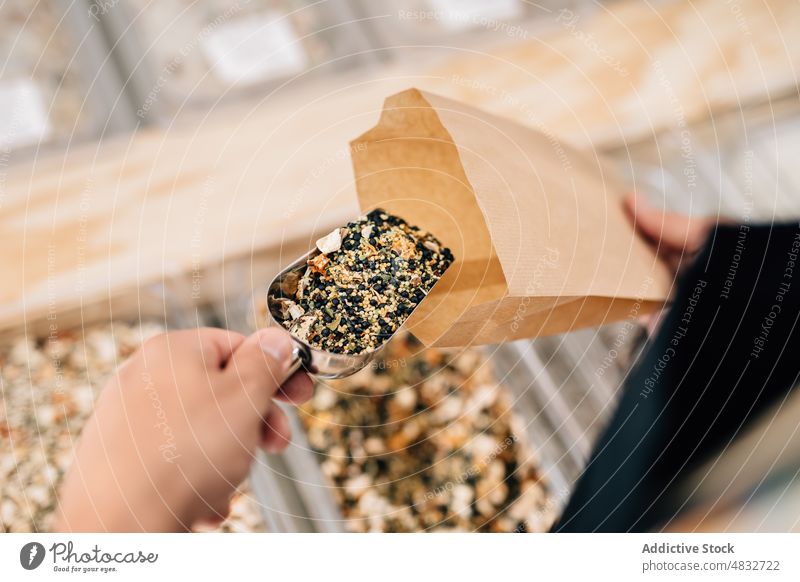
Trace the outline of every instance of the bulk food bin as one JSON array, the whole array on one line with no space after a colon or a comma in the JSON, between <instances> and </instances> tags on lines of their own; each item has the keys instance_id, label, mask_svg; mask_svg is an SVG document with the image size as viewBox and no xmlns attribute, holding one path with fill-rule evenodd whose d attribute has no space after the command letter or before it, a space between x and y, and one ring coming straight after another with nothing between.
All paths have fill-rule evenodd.
<instances>
[{"instance_id":1,"label":"bulk food bin","mask_svg":"<svg viewBox=\"0 0 800 582\"><path fill-rule=\"evenodd\" d=\"M0 104L4 113L0 121L0 147L17 157L36 154L43 147L60 147L80 141L99 138L117 131L133 128L135 118L121 92L121 84L112 63L104 58L107 51L102 35L88 15L87 7L83 2L65 3L54 0L44 0L34 3L23 0L6 0L0 12L0 55L3 65L0 75Z\"/></svg>"},{"instance_id":2,"label":"bulk food bin","mask_svg":"<svg viewBox=\"0 0 800 582\"><path fill-rule=\"evenodd\" d=\"M294 83L313 76L330 75L370 61L369 44L358 21L345 0L318 2L303 0L182 0L167 2L151 0L122 0L112 8L97 10L97 15L108 36L114 40L115 56L129 81L128 87L136 104L136 113L141 120L168 123L178 115L204 115L209 109L238 98L263 96L289 83Z\"/></svg>"},{"instance_id":3,"label":"bulk food bin","mask_svg":"<svg viewBox=\"0 0 800 582\"><path fill-rule=\"evenodd\" d=\"M151 288L142 292L137 303L110 321L95 317L72 328L60 318L48 319L47 331L38 333L31 329L8 331L0 339L0 532L48 531L55 506L58 489L71 461L71 455L83 425L92 411L94 401L108 378L147 338L169 330L205 324L205 318L174 305L170 299L164 304L163 289ZM265 527L258 503L252 495L249 484L245 483L233 499L230 517L218 527L218 531L264 531Z\"/></svg>"}]
</instances>

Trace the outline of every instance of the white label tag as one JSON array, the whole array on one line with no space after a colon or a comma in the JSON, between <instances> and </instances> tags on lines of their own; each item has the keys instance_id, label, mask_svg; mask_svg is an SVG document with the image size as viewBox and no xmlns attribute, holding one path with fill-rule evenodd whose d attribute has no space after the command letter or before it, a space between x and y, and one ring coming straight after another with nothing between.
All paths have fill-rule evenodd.
<instances>
[{"instance_id":1,"label":"white label tag","mask_svg":"<svg viewBox=\"0 0 800 582\"><path fill-rule=\"evenodd\" d=\"M258 17L245 18L223 24L209 34L202 44L202 48L214 74L228 84L245 85L297 73L307 67L307 56L293 31L289 19L277 13L269 13Z\"/></svg>"},{"instance_id":2,"label":"white label tag","mask_svg":"<svg viewBox=\"0 0 800 582\"><path fill-rule=\"evenodd\" d=\"M20 79L0 82L0 147L11 149L37 143L47 137L51 131L47 116L47 112L39 89L32 80L25 79Z\"/></svg>"},{"instance_id":3,"label":"white label tag","mask_svg":"<svg viewBox=\"0 0 800 582\"><path fill-rule=\"evenodd\" d=\"M522 4L517 0L428 0L430 6L433 11L441 14L442 27L450 31L461 31L500 21L514 20L522 16Z\"/></svg>"}]
</instances>

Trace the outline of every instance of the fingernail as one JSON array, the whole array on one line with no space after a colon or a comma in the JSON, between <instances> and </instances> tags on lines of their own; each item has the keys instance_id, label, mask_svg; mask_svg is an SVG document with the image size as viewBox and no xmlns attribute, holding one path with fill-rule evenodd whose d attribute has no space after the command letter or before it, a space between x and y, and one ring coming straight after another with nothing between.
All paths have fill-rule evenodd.
<instances>
[{"instance_id":1,"label":"fingernail","mask_svg":"<svg viewBox=\"0 0 800 582\"><path fill-rule=\"evenodd\" d=\"M276 331L264 331L259 338L259 344L261 348L272 360L285 368L289 366L293 346L290 338L287 334Z\"/></svg>"},{"instance_id":2,"label":"fingernail","mask_svg":"<svg viewBox=\"0 0 800 582\"><path fill-rule=\"evenodd\" d=\"M269 454L277 454L281 453L285 450L289 443L283 439L280 439L275 442L266 442L261 445L264 451Z\"/></svg>"}]
</instances>

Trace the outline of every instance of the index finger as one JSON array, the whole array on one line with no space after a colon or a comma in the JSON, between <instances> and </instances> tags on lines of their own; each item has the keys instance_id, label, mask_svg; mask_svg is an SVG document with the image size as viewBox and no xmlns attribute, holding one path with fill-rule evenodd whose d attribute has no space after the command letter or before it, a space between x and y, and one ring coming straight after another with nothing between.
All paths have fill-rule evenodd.
<instances>
[{"instance_id":1,"label":"index finger","mask_svg":"<svg viewBox=\"0 0 800 582\"><path fill-rule=\"evenodd\" d=\"M227 365L233 353L245 340L245 336L236 332L228 330L216 328L198 328L193 330L188 330L180 333L194 333L198 342L204 362L209 369L224 369Z\"/></svg>"}]
</instances>

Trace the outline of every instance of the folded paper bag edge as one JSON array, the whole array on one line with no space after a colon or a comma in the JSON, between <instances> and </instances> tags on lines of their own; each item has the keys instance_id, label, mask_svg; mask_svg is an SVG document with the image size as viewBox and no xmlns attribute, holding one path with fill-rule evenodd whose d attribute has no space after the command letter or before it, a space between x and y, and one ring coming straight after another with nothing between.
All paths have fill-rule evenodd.
<instances>
[{"instance_id":1,"label":"folded paper bag edge","mask_svg":"<svg viewBox=\"0 0 800 582\"><path fill-rule=\"evenodd\" d=\"M651 279L646 290L647 298L665 301L672 286L672 277L647 243L637 234L623 207L623 196L628 190L616 172L602 157L590 150L580 150L560 141L557 137L436 94L422 92L424 97L438 114L440 121L456 144L461 162L489 229L508 284L510 295L549 294L578 294L604 296L635 296L646 279ZM560 251L563 267L556 269L542 268L552 247ZM541 287L533 293L530 289L533 282Z\"/></svg>"},{"instance_id":2,"label":"folded paper bag edge","mask_svg":"<svg viewBox=\"0 0 800 582\"><path fill-rule=\"evenodd\" d=\"M377 125L350 142L358 199L362 212L381 207L432 233L454 252L455 262L432 292L430 299L441 297L443 288L454 289L446 301L423 301L405 325L424 343L429 345L450 328L455 320L474 305L500 299L507 295L508 289L484 216L463 170L456 145L440 120L437 112L417 89L411 89L386 97ZM463 291L475 289L471 294Z\"/></svg>"},{"instance_id":3,"label":"folded paper bag edge","mask_svg":"<svg viewBox=\"0 0 800 582\"><path fill-rule=\"evenodd\" d=\"M435 341L431 346L446 348L463 346L460 338L466 334L473 336L475 345L499 343L527 338L554 335L570 331L575 328L571 321L578 314L585 310L591 317L583 319L588 323L583 327L595 327L610 321L634 321L639 317L653 313L662 308L663 302L644 300L640 302L629 298L614 299L589 297L564 302L549 310L533 313L531 317L500 322L490 320L456 321L449 331Z\"/></svg>"},{"instance_id":4,"label":"folded paper bag edge","mask_svg":"<svg viewBox=\"0 0 800 582\"><path fill-rule=\"evenodd\" d=\"M620 294L614 296L614 281L599 289L591 288L592 280L587 274L582 281L563 281L563 263L552 273L536 271L548 251L546 246L529 245L525 249L517 240L505 241L506 262L499 258L495 243L497 236L509 238L507 233L490 230L486 204L481 204L480 196L487 197L496 215L496 184L484 180L478 193L474 183L486 177L469 173L456 134L479 150L490 137L496 151L504 152L506 146L496 137L477 135L466 121L503 126L503 131L519 133L518 139L541 148L544 137L533 130L448 99L413 88L387 97L377 124L351 142L351 153L359 203L363 211L379 206L429 230L451 248L452 240L467 231L472 239L484 239L473 245L462 246L463 254L454 251L457 263L474 255L485 263L487 272L499 273L505 284L502 293L497 280L492 281L490 294L481 294L481 282L465 278L456 282L460 290L475 288L474 298L449 307L446 300L439 301L435 313L425 312L425 302L418 308L423 317L409 319L408 325L424 344L430 345L447 332L452 343L452 327L473 308L511 296L552 296L554 288L567 295L609 296L609 300L635 297L630 279ZM432 211L442 211L435 205L461 213L458 221L442 222L431 228L428 220ZM665 300L664 284L667 279L662 272L646 294L648 300ZM504 194L514 203L530 195L521 188ZM519 168L509 167L508 172L522 185L528 176L519 174ZM508 288L508 277L516 278L516 287L513 291ZM459 339L464 345L472 343L474 338L464 337ZM626 268L618 262L611 261L611 269ZM526 278L513 270L520 263ZM588 157L576 151L571 153L579 160ZM529 209L537 207L533 201L523 200ZM651 269L660 269L653 255ZM427 184L432 184L430 196L425 196ZM451 179L442 181L437 174L445 174ZM642 264L642 248L635 250ZM522 256L510 256L508 248ZM617 204L613 197L606 205ZM490 267L492 263L499 264L499 269ZM588 264L581 267L586 271L592 266ZM550 188L562 188L557 183ZM574 328L583 327L578 321Z\"/></svg>"}]
</instances>

